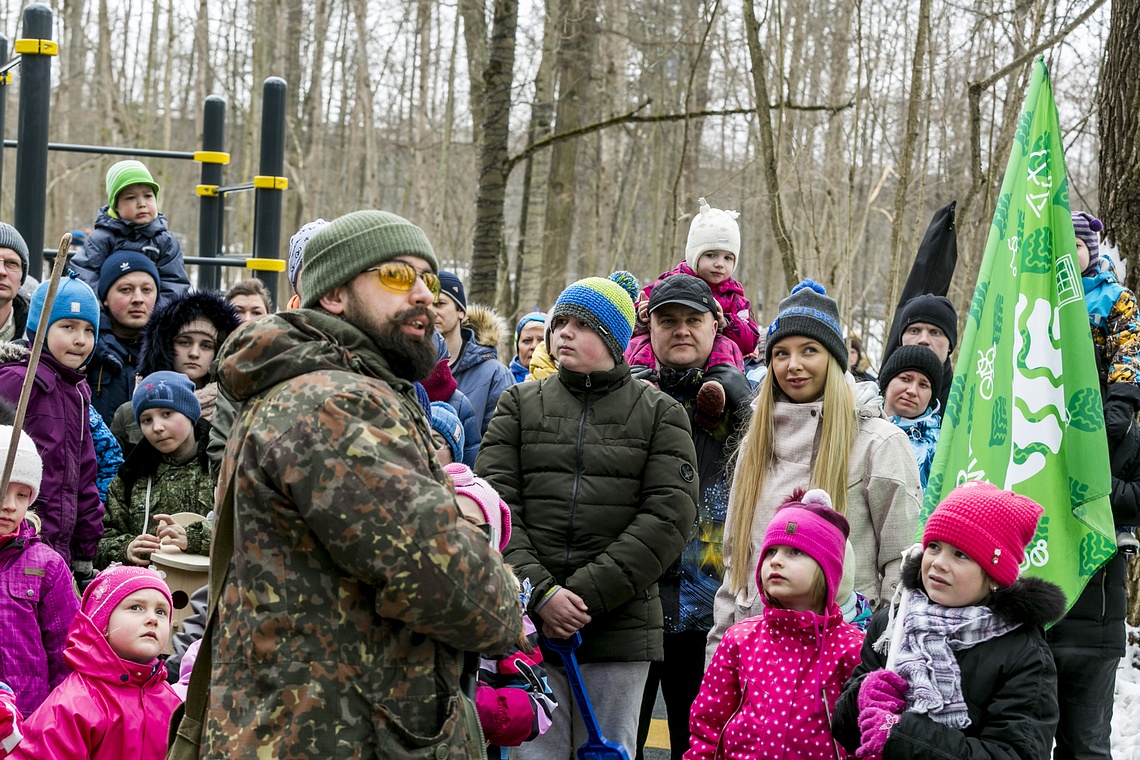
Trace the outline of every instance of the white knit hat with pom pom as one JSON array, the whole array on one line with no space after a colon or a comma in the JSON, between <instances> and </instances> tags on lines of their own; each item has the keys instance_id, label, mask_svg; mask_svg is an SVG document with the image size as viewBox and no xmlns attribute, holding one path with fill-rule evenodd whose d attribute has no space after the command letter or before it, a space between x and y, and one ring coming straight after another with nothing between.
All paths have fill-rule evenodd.
<instances>
[{"instance_id":1,"label":"white knit hat with pom pom","mask_svg":"<svg viewBox=\"0 0 1140 760\"><path fill-rule=\"evenodd\" d=\"M696 273L698 261L702 253L713 250L730 252L739 259L741 245L739 227L736 220L739 215L736 211L711 208L704 197L699 198L700 210L691 223L687 241L685 256L686 263Z\"/></svg>"}]
</instances>

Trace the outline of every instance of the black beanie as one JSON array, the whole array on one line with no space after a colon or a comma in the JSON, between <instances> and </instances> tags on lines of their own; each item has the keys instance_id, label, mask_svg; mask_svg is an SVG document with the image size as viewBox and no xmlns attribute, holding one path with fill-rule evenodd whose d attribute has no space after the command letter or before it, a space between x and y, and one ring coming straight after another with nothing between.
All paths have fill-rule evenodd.
<instances>
[{"instance_id":1,"label":"black beanie","mask_svg":"<svg viewBox=\"0 0 1140 760\"><path fill-rule=\"evenodd\" d=\"M927 406L934 403L940 398L943 376L943 365L934 352L925 346L911 345L904 345L894 351L881 368L878 380L880 389L885 396L887 387L893 378L906 371L916 371L926 376L931 388L931 398Z\"/></svg>"},{"instance_id":2,"label":"black beanie","mask_svg":"<svg viewBox=\"0 0 1140 760\"><path fill-rule=\"evenodd\" d=\"M912 298L903 306L901 330L905 332L906 328L913 323L926 323L939 327L949 340L949 348L952 352L957 342L957 313L951 301L947 297L931 294L925 294Z\"/></svg>"}]
</instances>

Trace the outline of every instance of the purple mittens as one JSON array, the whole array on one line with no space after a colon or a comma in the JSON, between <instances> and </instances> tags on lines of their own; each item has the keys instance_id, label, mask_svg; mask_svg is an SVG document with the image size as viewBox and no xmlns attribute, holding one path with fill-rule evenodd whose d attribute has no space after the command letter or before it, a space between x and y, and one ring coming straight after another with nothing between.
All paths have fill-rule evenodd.
<instances>
[{"instance_id":1,"label":"purple mittens","mask_svg":"<svg viewBox=\"0 0 1140 760\"><path fill-rule=\"evenodd\" d=\"M908 686L907 680L892 671L880 669L869 674L861 684L857 700L859 710L858 721L861 737L861 744L856 753L857 758L875 758L880 757L891 729L900 721L900 716L906 707L905 696Z\"/></svg>"}]
</instances>

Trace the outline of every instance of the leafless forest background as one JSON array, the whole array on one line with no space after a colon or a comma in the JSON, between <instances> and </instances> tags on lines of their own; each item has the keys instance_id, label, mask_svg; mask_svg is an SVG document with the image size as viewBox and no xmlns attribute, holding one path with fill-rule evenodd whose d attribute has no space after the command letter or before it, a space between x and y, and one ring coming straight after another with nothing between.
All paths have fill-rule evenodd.
<instances>
[{"instance_id":1,"label":"leafless forest background","mask_svg":"<svg viewBox=\"0 0 1140 760\"><path fill-rule=\"evenodd\" d=\"M571 278L626 268L645 280L679 261L698 195L739 212L744 246L737 273L764 322L794 279L813 276L835 293L849 327L866 334L887 312L933 209L957 198L961 257L952 299L968 301L1034 53L1040 48L1051 70L1062 119L1074 207L1098 210L1097 95L1112 8L1105 0L874 0L786 0L742 5L738 0L120 0L54 0L55 37L60 43L50 136L52 141L198 149L204 96L217 93L227 100L228 184L256 175L261 81L275 74L289 82L283 241L304 222L370 206L403 214L426 228L443 261L470 274L472 296L513 314L546 305ZM103 172L114 159L51 154L46 239L90 223L103 199ZM163 190L162 207L188 253L197 252L197 164L148 159ZM252 238L252 196L228 200L227 252L248 253ZM7 2L0 13L0 30L18 38L21 3ZM10 219L14 154L8 150L0 214ZM14 137L18 72L8 90L7 137Z\"/></svg>"},{"instance_id":2,"label":"leafless forest background","mask_svg":"<svg viewBox=\"0 0 1140 760\"><path fill-rule=\"evenodd\" d=\"M256 172L262 80L276 74L288 82L285 208L282 241L306 221L372 206L397 212L424 226L444 263L467 274L470 299L495 304L507 317L550 304L570 279L623 268L650 279L679 261L697 197L740 211L743 245L737 272L764 323L792 282L811 275L836 295L846 325L874 343L933 210L957 199L960 258L951 299L968 304L1033 59L1040 52L1050 67L1064 132L1072 205L1099 213L1125 259L1140 235L1140 3L1097 0L453 0L51 0L60 52L54 70L50 140L195 151L200 147L203 99L217 93L227 101L228 183L249 181ZM104 198L103 175L113 159L54 153L50 156L46 240L91 223ZM161 205L188 254L198 254L197 164L147 159L162 188ZM227 199L226 253L241 255L252 249L252 195ZM0 218L11 219L15 160L7 150L0 187ZM0 0L0 32L17 39L23 3ZM7 89L6 137L15 138L18 71ZM1133 266L1127 283L1137 290L1140 266Z\"/></svg>"}]
</instances>

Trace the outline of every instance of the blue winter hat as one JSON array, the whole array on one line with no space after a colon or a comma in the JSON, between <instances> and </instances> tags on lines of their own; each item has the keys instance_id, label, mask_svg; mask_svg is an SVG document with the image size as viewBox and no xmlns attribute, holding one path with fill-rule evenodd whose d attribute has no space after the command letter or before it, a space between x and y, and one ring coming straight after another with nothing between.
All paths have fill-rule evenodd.
<instances>
[{"instance_id":1,"label":"blue winter hat","mask_svg":"<svg viewBox=\"0 0 1140 760\"><path fill-rule=\"evenodd\" d=\"M181 413L190 419L192 423L197 423L201 413L200 403L194 394L194 384L185 374L171 371L157 371L149 375L140 382L132 397L132 406L137 423L143 411L154 408L168 409Z\"/></svg>"},{"instance_id":2,"label":"blue winter hat","mask_svg":"<svg viewBox=\"0 0 1140 760\"><path fill-rule=\"evenodd\" d=\"M150 275L154 281L157 289L160 285L161 281L157 267L148 257L137 251L125 249L117 249L102 264L99 271L98 292L99 303L105 300L107 293L115 282L122 277L135 272L143 272Z\"/></svg>"},{"instance_id":3,"label":"blue winter hat","mask_svg":"<svg viewBox=\"0 0 1140 760\"><path fill-rule=\"evenodd\" d=\"M596 332L602 339L610 350L616 363L620 364L632 334L636 316L630 295L624 288L607 278L591 277L574 282L562 292L550 314L551 321L563 315L577 318Z\"/></svg>"},{"instance_id":4,"label":"blue winter hat","mask_svg":"<svg viewBox=\"0 0 1140 760\"><path fill-rule=\"evenodd\" d=\"M848 368L849 354L839 321L839 315L836 302L828 296L825 288L811 279L805 279L793 288L790 294L780 302L777 316L768 330L765 351L765 364L770 367L772 351L776 343L787 336L804 336L817 341L832 354L844 371Z\"/></svg>"},{"instance_id":5,"label":"blue winter hat","mask_svg":"<svg viewBox=\"0 0 1140 760\"><path fill-rule=\"evenodd\" d=\"M440 433L447 442L454 462L462 462L465 443L465 438L462 424L458 416L451 406L444 402L437 401L431 403L431 426L434 431Z\"/></svg>"},{"instance_id":6,"label":"blue winter hat","mask_svg":"<svg viewBox=\"0 0 1140 760\"><path fill-rule=\"evenodd\" d=\"M445 294L452 298L462 310L466 311L467 305L464 286L462 282L456 274L447 270L440 270L438 274L441 286L440 294Z\"/></svg>"},{"instance_id":7,"label":"blue winter hat","mask_svg":"<svg viewBox=\"0 0 1140 760\"><path fill-rule=\"evenodd\" d=\"M90 287L83 282L74 271L68 270L65 276L60 279L53 304L45 327L50 328L52 324L62 319L79 319L89 322L94 328L97 338L100 322L100 310L99 303ZM46 280L37 287L30 302L26 325L27 333L34 334L39 330L43 308L50 282Z\"/></svg>"}]
</instances>

